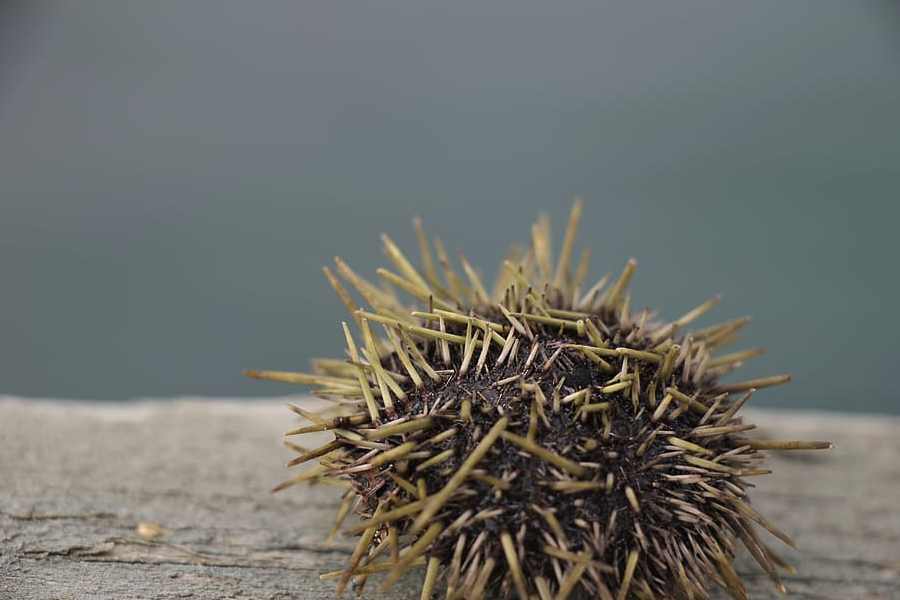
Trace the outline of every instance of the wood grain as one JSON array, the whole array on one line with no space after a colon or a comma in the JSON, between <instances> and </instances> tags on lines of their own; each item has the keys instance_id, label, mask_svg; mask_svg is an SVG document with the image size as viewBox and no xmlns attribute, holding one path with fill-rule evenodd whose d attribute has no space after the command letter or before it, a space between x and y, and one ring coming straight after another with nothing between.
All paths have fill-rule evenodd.
<instances>
[{"instance_id":1,"label":"wood grain","mask_svg":"<svg viewBox=\"0 0 900 600\"><path fill-rule=\"evenodd\" d=\"M136 401L109 403L22 400L3 396L0 405L0 598L13 600L86 599L276 599L321 600L334 597L334 582L319 580L319 573L341 569L354 542L343 537L330 547L323 543L332 525L340 490L324 486L295 488L273 495L267 491L289 474L282 464L294 455L281 445L281 432L297 425L297 418L276 401L196 400ZM900 420L891 417L748 410L749 418L760 425L757 436L790 439L825 439L836 443L832 451L774 455L768 464L776 473L758 479L753 503L798 542L801 551L783 550L798 572L784 576L793 599L900 599ZM754 600L781 597L751 560L743 555L737 560ZM383 594L370 582L363 598L418 600L420 580L417 573ZM142 523L159 525L160 537L141 536L137 529Z\"/></svg>"}]
</instances>

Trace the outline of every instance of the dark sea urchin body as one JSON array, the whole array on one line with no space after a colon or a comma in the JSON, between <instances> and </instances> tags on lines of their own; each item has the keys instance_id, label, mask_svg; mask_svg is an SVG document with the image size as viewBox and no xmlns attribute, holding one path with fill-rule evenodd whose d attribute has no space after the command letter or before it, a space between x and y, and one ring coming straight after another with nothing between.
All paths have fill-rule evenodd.
<instances>
[{"instance_id":1,"label":"dark sea urchin body","mask_svg":"<svg viewBox=\"0 0 900 600\"><path fill-rule=\"evenodd\" d=\"M300 455L291 465L318 458L319 465L278 487L319 480L349 486L334 531L353 509L361 521L346 532L361 538L340 578L338 595L353 578L359 591L369 575L386 570L385 588L395 583L412 565L427 565L422 599L431 597L439 577L447 583L447 597L478 600L491 593L523 599L599 598L604 600L707 598L711 581L741 600L747 595L732 565L738 539L783 592L776 568L787 566L759 539L754 522L792 546L791 540L751 507L744 478L768 472L758 469L759 449L802 449L828 447L824 442L759 442L743 437L750 426L735 415L756 388L785 382L787 375L725 386L718 380L757 350L714 356L747 320L738 319L685 335L682 328L717 302L713 299L672 323L658 323L646 310L632 314L627 286L635 265L630 261L618 281L580 290L587 266L586 252L573 273L569 261L582 204L575 203L557 267L552 266L548 220L543 219L534 227L532 249L519 261L505 263L493 294L489 294L465 258L460 257L466 280L453 270L439 241L435 242L438 266L417 222L424 268L418 271L386 236L384 249L397 271L379 270L379 275L394 287L378 287L362 279L339 259L336 270L372 307L362 311L332 271L325 272L361 329L361 346L344 323L349 360L317 360L315 374L249 371L250 376L324 387L315 394L340 400L339 416L330 420L292 406L315 424L289 434L331 430L335 440L311 451L290 444ZM421 302L421 310L410 312L393 293L397 288Z\"/></svg>"}]
</instances>

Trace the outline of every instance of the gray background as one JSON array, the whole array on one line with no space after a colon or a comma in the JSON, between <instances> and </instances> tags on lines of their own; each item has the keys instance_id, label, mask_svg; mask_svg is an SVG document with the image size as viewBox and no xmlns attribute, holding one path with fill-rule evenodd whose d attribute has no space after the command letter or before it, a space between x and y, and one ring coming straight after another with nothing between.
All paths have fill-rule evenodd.
<instances>
[{"instance_id":1,"label":"gray background","mask_svg":"<svg viewBox=\"0 0 900 600\"><path fill-rule=\"evenodd\" d=\"M243 380L243 367L305 370L314 355L339 356L344 348L339 322L346 317L319 269L339 253L367 277L383 262L377 236L384 231L412 250L412 215L492 277L508 244L526 241L535 215L549 210L558 240L574 196L587 203L579 242L593 249L593 277L619 270L630 255L641 261L633 286L633 305L654 307L672 319L718 292L726 299L702 324L752 314L742 346L766 346L770 353L745 365L741 379L791 371L793 383L757 394L755 405L900 412L894 374L897 345L897 202L900 197L900 22L890 3L833 1L681 2L227 2L84 1L6 3L0 11L0 393L97 399L189 395L259 396L294 393L293 387Z\"/></svg>"}]
</instances>

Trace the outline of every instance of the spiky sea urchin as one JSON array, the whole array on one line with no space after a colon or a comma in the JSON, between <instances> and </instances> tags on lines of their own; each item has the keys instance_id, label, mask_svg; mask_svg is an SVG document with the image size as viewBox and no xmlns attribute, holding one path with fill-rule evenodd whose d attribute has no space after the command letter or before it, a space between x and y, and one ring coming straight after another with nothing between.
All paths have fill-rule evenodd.
<instances>
[{"instance_id":1,"label":"spiky sea urchin","mask_svg":"<svg viewBox=\"0 0 900 600\"><path fill-rule=\"evenodd\" d=\"M743 437L752 427L736 415L756 388L787 382L786 374L732 385L719 380L759 350L714 355L733 342L745 318L684 334L684 327L719 301L713 298L672 323L659 323L647 309L632 314L627 286L636 265L631 260L612 286L605 279L583 291L588 262L586 251L572 272L570 261L582 205L575 203L556 267L552 260L549 222L545 216L534 227L530 252L504 263L492 294L463 255L459 255L465 279L453 269L440 240L434 240L437 264L419 222L415 222L424 267L418 270L387 236L382 237L386 254L397 271L377 271L390 286L375 286L336 258L337 273L357 290L372 309L361 309L331 269L324 272L361 330L361 346L344 322L348 359L315 361L316 374L250 371L252 377L323 387L313 393L337 401L339 417L328 419L298 407L291 408L314 423L287 435L331 430L335 439L311 451L288 443L299 455L290 466L318 458L319 465L280 485L277 490L303 481L336 483L348 487L332 535L353 509L361 520L345 532L361 537L345 569L329 575L339 578L338 596L353 578L359 592L369 575L387 570L384 587L392 586L412 565L427 565L422 599L430 599L439 577L446 581L448 599L478 600L493 592L526 600L705 598L711 581L739 600L748 596L732 564L738 539L784 593L776 567L788 567L757 535L755 523L792 547L793 541L750 506L745 478L769 472L758 467L762 449L810 449L829 447L825 442L759 441ZM411 313L394 291L409 294L422 305Z\"/></svg>"}]
</instances>

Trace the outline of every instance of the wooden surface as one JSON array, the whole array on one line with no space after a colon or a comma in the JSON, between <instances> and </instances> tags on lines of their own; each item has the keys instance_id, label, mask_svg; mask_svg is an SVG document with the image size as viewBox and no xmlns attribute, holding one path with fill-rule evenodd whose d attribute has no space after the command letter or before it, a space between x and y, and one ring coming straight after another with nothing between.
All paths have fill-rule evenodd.
<instances>
[{"instance_id":1,"label":"wooden surface","mask_svg":"<svg viewBox=\"0 0 900 600\"><path fill-rule=\"evenodd\" d=\"M190 598L281 599L316 600L334 597L334 581L319 581L318 573L342 568L353 542L341 537L331 548L323 543L332 523L340 491L330 487L298 487L273 495L267 491L290 473L282 464L294 455L281 445L281 432L297 425L297 418L275 401L217 401L191 400L96 403L25 401L0 397L0 598L5 600ZM900 599L900 419L876 416L748 411L747 415L760 425L757 436L790 439L828 439L837 445L832 451L774 455L768 464L776 473L756 479L753 503L800 544L800 553L785 549L783 553L798 569L784 578L793 599ZM754 600L780 597L752 561L743 555L738 564ZM418 573L384 594L371 581L363 597L419 600ZM156 539L141 536L137 530L140 523L156 523L163 533Z\"/></svg>"}]
</instances>

